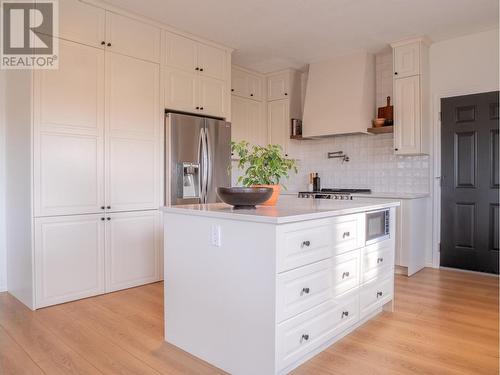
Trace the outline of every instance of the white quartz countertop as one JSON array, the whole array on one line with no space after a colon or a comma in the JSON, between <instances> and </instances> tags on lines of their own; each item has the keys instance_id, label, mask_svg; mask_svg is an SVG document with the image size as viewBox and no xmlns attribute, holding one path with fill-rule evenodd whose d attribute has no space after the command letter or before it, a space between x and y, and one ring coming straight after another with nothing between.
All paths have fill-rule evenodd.
<instances>
[{"instance_id":1,"label":"white quartz countertop","mask_svg":"<svg viewBox=\"0 0 500 375\"><path fill-rule=\"evenodd\" d=\"M371 198L392 199L419 199L429 197L429 193L409 193L387 192L373 192L371 193L353 193L350 195L356 198L362 197L365 198ZM285 191L287 192L282 192L282 195L288 195L297 196L299 192L291 192Z\"/></svg>"},{"instance_id":2,"label":"white quartz countertop","mask_svg":"<svg viewBox=\"0 0 500 375\"><path fill-rule=\"evenodd\" d=\"M376 210L391 207L399 206L399 202L395 200L366 198L368 199L364 199L337 201L324 200L302 199L287 195L282 195L279 200L277 205L273 207L259 206L255 209L239 209L235 210L232 206L222 203L169 206L162 208L163 212L196 216L201 216L235 220L280 224L311 220L356 213Z\"/></svg>"}]
</instances>

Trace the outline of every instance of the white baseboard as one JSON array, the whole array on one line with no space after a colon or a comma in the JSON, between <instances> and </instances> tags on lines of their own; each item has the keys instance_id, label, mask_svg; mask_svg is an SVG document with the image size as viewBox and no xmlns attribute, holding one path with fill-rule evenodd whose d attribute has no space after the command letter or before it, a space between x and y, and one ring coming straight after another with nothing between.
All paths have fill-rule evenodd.
<instances>
[{"instance_id":1,"label":"white baseboard","mask_svg":"<svg viewBox=\"0 0 500 375\"><path fill-rule=\"evenodd\" d=\"M500 275L496 275L496 274L482 272L467 270L455 268L445 267L439 267L439 269L450 271L466 273L474 274L484 276L488 276L493 277L500 278Z\"/></svg>"}]
</instances>

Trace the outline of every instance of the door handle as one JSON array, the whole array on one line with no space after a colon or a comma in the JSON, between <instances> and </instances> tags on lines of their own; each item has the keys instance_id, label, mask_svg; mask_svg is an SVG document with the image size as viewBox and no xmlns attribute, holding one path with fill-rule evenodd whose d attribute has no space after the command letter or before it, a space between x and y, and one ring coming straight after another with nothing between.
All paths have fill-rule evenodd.
<instances>
[{"instance_id":1,"label":"door handle","mask_svg":"<svg viewBox=\"0 0 500 375\"><path fill-rule=\"evenodd\" d=\"M200 196L200 203L205 203L205 182L204 184L205 164L204 160L205 158L205 153L204 128L200 129L198 144L198 163L200 167L198 183Z\"/></svg>"}]
</instances>

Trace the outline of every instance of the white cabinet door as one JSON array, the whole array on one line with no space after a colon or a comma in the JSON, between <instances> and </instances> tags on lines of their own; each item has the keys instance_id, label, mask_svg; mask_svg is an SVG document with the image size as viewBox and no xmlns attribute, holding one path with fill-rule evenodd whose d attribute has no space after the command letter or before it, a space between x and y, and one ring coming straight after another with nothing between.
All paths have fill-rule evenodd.
<instances>
[{"instance_id":1,"label":"white cabinet door","mask_svg":"<svg viewBox=\"0 0 500 375\"><path fill-rule=\"evenodd\" d=\"M231 137L232 141L237 142L244 140L248 141L247 126L247 99L233 95L231 98L232 102L231 109L232 114L231 129Z\"/></svg>"},{"instance_id":2,"label":"white cabinet door","mask_svg":"<svg viewBox=\"0 0 500 375\"><path fill-rule=\"evenodd\" d=\"M276 100L285 98L288 96L288 92L290 83L290 77L288 73L284 73L280 74L273 75L268 77L268 100L273 101L271 100Z\"/></svg>"},{"instance_id":3,"label":"white cabinet door","mask_svg":"<svg viewBox=\"0 0 500 375\"><path fill-rule=\"evenodd\" d=\"M289 139L288 134L289 112L289 103L288 99L284 99L280 100L276 100L268 103L268 125L270 140L270 144L276 144L281 145L286 156L288 156L288 149Z\"/></svg>"},{"instance_id":4,"label":"white cabinet door","mask_svg":"<svg viewBox=\"0 0 500 375\"><path fill-rule=\"evenodd\" d=\"M34 246L36 289L36 308L47 306L100 294L104 292L104 233L105 223L103 215L75 215L35 219L34 230Z\"/></svg>"},{"instance_id":5,"label":"white cabinet door","mask_svg":"<svg viewBox=\"0 0 500 375\"><path fill-rule=\"evenodd\" d=\"M222 80L226 80L226 52L218 48L210 46L200 43L198 43L197 65L199 69L200 74L204 76Z\"/></svg>"},{"instance_id":6,"label":"white cabinet door","mask_svg":"<svg viewBox=\"0 0 500 375\"><path fill-rule=\"evenodd\" d=\"M110 12L106 12L106 48L111 51L134 57L159 63L160 61L160 37L161 33L160 29L151 25L120 15Z\"/></svg>"},{"instance_id":7,"label":"white cabinet door","mask_svg":"<svg viewBox=\"0 0 500 375\"><path fill-rule=\"evenodd\" d=\"M165 71L165 108L175 110L190 112L198 112L199 108L198 85L198 78L196 74L189 73L178 69L166 68Z\"/></svg>"},{"instance_id":8,"label":"white cabinet door","mask_svg":"<svg viewBox=\"0 0 500 375\"><path fill-rule=\"evenodd\" d=\"M194 73L197 72L197 43L191 39L172 33L166 32L166 65L170 67L184 70L190 73Z\"/></svg>"},{"instance_id":9,"label":"white cabinet door","mask_svg":"<svg viewBox=\"0 0 500 375\"><path fill-rule=\"evenodd\" d=\"M56 70L39 70L34 73L34 198L35 216L79 214L99 212L104 203L103 176L104 80L104 51L81 44L61 40L59 48L60 67Z\"/></svg>"},{"instance_id":10,"label":"white cabinet door","mask_svg":"<svg viewBox=\"0 0 500 375\"><path fill-rule=\"evenodd\" d=\"M159 99L159 65L119 54L107 53L106 58L106 168L106 205L113 211L121 211L151 209L157 209L159 205L160 173L160 153L159 149L161 114Z\"/></svg>"},{"instance_id":11,"label":"white cabinet door","mask_svg":"<svg viewBox=\"0 0 500 375\"><path fill-rule=\"evenodd\" d=\"M160 280L160 266L159 262L160 254L160 235L159 215L158 211L130 212L107 215L106 226L106 292L111 292Z\"/></svg>"},{"instance_id":12,"label":"white cabinet door","mask_svg":"<svg viewBox=\"0 0 500 375\"><path fill-rule=\"evenodd\" d=\"M253 75L249 75L248 78L248 86L249 96L253 99L258 100L262 100L263 98L263 82L262 78Z\"/></svg>"},{"instance_id":13,"label":"white cabinet door","mask_svg":"<svg viewBox=\"0 0 500 375\"><path fill-rule=\"evenodd\" d=\"M420 42L415 42L407 45L399 46L394 49L394 73L396 78L401 78L420 74Z\"/></svg>"},{"instance_id":14,"label":"white cabinet door","mask_svg":"<svg viewBox=\"0 0 500 375\"><path fill-rule=\"evenodd\" d=\"M199 94L200 112L208 115L220 117L224 117L226 108L226 82L215 79L203 77L199 77Z\"/></svg>"},{"instance_id":15,"label":"white cabinet door","mask_svg":"<svg viewBox=\"0 0 500 375\"><path fill-rule=\"evenodd\" d=\"M95 47L104 48L102 44L105 40L105 10L82 2L77 0L65 0L59 2L59 38L77 42Z\"/></svg>"},{"instance_id":16,"label":"white cabinet door","mask_svg":"<svg viewBox=\"0 0 500 375\"><path fill-rule=\"evenodd\" d=\"M394 128L395 154L417 154L421 152L421 125L420 80L420 76L412 76L406 78L396 79L394 82L394 107L395 111L394 118L395 123Z\"/></svg>"},{"instance_id":17,"label":"white cabinet door","mask_svg":"<svg viewBox=\"0 0 500 375\"><path fill-rule=\"evenodd\" d=\"M247 127L248 139L250 143L257 145L263 146L267 145L268 141L267 127L265 121L263 114L263 103L251 100L246 100Z\"/></svg>"},{"instance_id":18,"label":"white cabinet door","mask_svg":"<svg viewBox=\"0 0 500 375\"><path fill-rule=\"evenodd\" d=\"M247 73L238 69L232 69L231 86L231 91L233 95L244 97L248 97L249 93L249 78Z\"/></svg>"}]
</instances>

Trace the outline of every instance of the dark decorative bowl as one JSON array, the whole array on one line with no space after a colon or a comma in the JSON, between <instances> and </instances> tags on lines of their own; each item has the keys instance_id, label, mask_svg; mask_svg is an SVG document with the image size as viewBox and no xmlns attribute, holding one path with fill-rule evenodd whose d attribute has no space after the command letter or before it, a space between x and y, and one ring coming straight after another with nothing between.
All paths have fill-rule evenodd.
<instances>
[{"instance_id":1,"label":"dark decorative bowl","mask_svg":"<svg viewBox=\"0 0 500 375\"><path fill-rule=\"evenodd\" d=\"M229 188L223 187L218 187L217 192L218 196L223 202L233 206L236 209L254 209L256 205L263 203L269 199L273 192L273 188L255 187L233 187Z\"/></svg>"}]
</instances>

